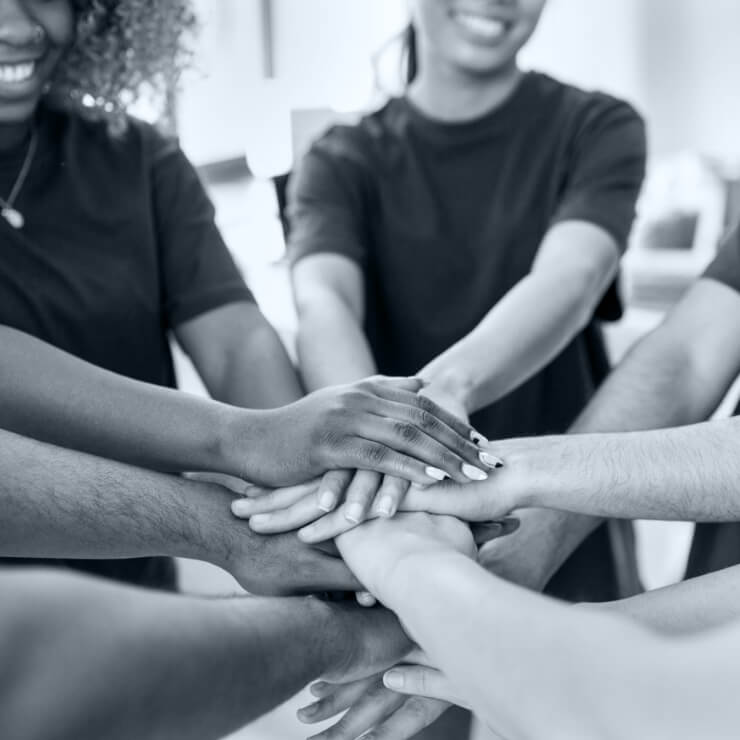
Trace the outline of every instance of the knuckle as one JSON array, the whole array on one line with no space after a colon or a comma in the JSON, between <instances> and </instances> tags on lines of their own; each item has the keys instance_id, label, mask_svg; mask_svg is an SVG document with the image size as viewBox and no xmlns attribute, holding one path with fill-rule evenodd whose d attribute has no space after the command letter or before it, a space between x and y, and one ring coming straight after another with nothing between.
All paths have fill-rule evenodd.
<instances>
[{"instance_id":1,"label":"knuckle","mask_svg":"<svg viewBox=\"0 0 740 740\"><path fill-rule=\"evenodd\" d=\"M439 422L435 416L430 411L422 409L419 414L418 424L423 430L428 431L437 430L440 426Z\"/></svg>"},{"instance_id":2,"label":"knuckle","mask_svg":"<svg viewBox=\"0 0 740 740\"><path fill-rule=\"evenodd\" d=\"M377 465L384 462L388 456L388 452L386 448L378 444L363 445L361 454L362 458L368 463L373 465Z\"/></svg>"},{"instance_id":3,"label":"knuckle","mask_svg":"<svg viewBox=\"0 0 740 740\"><path fill-rule=\"evenodd\" d=\"M420 436L420 432L418 428L411 423L397 422L395 425L395 432L398 437L407 442L412 443L417 441Z\"/></svg>"},{"instance_id":4,"label":"knuckle","mask_svg":"<svg viewBox=\"0 0 740 740\"><path fill-rule=\"evenodd\" d=\"M404 704L404 708L407 713L422 725L426 724L430 719L428 701L420 697L414 696L408 699Z\"/></svg>"}]
</instances>

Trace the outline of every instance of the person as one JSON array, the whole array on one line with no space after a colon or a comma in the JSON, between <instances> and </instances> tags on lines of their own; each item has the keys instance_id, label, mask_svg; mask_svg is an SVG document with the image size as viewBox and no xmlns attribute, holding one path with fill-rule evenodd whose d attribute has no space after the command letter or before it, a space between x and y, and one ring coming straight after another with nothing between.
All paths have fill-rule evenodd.
<instances>
[{"instance_id":1,"label":"person","mask_svg":"<svg viewBox=\"0 0 740 740\"><path fill-rule=\"evenodd\" d=\"M354 126L336 126L315 143L291 178L289 189L289 249L299 322L298 349L302 376L309 390L381 373L418 374L429 382L423 393L471 423L485 436L492 439L566 431L603 377L607 366L598 320L615 307L613 283L631 226L645 165L645 132L640 116L627 104L604 94L585 92L535 72L522 72L517 55L537 26L545 0L470 3L459 0L422 0L411 3L409 85L406 92ZM310 502L298 504L287 525L302 526L307 541L327 539L363 520L371 510L393 515L406 489L406 482L368 472L330 471ZM554 592L571 599L609 599L618 594L607 534L602 528L550 585ZM285 524L255 504L253 526L265 533Z\"/></svg>"},{"instance_id":2,"label":"person","mask_svg":"<svg viewBox=\"0 0 740 740\"><path fill-rule=\"evenodd\" d=\"M137 0L104 5L95 2L0 0L0 223L0 320L3 344L0 424L6 429L113 458L170 471L218 467L218 472L242 476L246 465L254 478L297 482L312 469L318 473L341 463L342 453L361 460L360 467L384 468L432 481L447 472L460 479L462 460L445 442L477 461L475 446L433 417L434 407L413 399L417 381L355 387L312 398L274 415L238 413L222 404L256 409L286 406L304 395L284 346L257 308L214 223L214 212L195 171L173 139L126 115L126 106L145 83L165 95L173 86L182 67L193 18L187 0L167 0L153 9ZM68 562L74 567L141 585L173 588L176 578L171 560L144 558L107 561L103 559ZM223 403L206 406L163 391L176 385L168 339L172 332L194 363L212 397ZM121 378L73 363L69 355L55 354L21 333L32 336ZM396 454L414 449L416 458Z\"/></svg>"},{"instance_id":3,"label":"person","mask_svg":"<svg viewBox=\"0 0 740 740\"><path fill-rule=\"evenodd\" d=\"M382 676L398 702L413 701L416 715L424 711L419 695L429 702L455 702L471 708L499 737L554 738L730 738L736 734L735 699L738 684L737 671L726 656L740 636L736 620L721 628L679 636L665 636L634 621L606 612L601 606L573 607L512 584L484 570L475 560L476 550L468 528L456 518L422 514L401 514L392 520L376 519L339 536L338 549L356 575L381 602L396 612L413 640L424 650ZM399 736L399 727L349 733L358 716L351 709L344 719L347 734L324 732L315 738L358 737L381 740ZM327 697L336 685L325 680L312 688L317 697ZM305 714L317 717L325 709L320 698L318 708ZM355 691L362 680L345 684L347 691Z\"/></svg>"},{"instance_id":4,"label":"person","mask_svg":"<svg viewBox=\"0 0 740 740\"><path fill-rule=\"evenodd\" d=\"M92 577L35 568L23 573L5 567L0 568L0 588L4 596L0 604L0 713L5 740L62 740L92 738L155 740L164 737L203 740L221 738L260 716L322 674L334 680L357 678L389 666L404 656L411 646L395 618L383 609L366 609L322 601L314 597L271 599L252 597L215 600L174 595L101 581Z\"/></svg>"},{"instance_id":5,"label":"person","mask_svg":"<svg viewBox=\"0 0 740 740\"><path fill-rule=\"evenodd\" d=\"M707 420L727 394L740 371L740 230L736 226L727 236L715 260L655 330L636 345L602 387L574 425L575 435L494 441L490 447L505 463L493 479L462 489L449 489L449 484L424 490L411 489L402 507L461 517L472 521L500 515L503 510L520 507L544 507L516 511L523 523L531 511L552 524L551 539L539 544L528 537L524 524L515 536L491 541L481 553L482 559L515 558L522 573L538 578L552 566L547 559L567 550L604 516L699 521L684 583L598 606L631 618L664 635L683 635L727 627L740 616L740 600L736 599L740 559L732 536L740 519L740 505L736 495L738 418ZM413 701L410 706L380 686L377 677L358 687L325 695L325 705L302 717L318 720L336 713L333 708L357 705L341 724L327 731L320 740L345 740L359 727L369 729L376 724L377 737L398 740L410 737L445 709L443 701ZM551 544L559 536L564 542Z\"/></svg>"}]
</instances>

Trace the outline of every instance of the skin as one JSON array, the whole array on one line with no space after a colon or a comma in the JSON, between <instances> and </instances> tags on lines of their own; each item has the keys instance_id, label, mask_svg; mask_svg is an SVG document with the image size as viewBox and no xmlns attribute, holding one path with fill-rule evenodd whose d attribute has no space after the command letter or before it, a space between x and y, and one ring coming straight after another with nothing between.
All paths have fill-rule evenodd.
<instances>
[{"instance_id":1,"label":"skin","mask_svg":"<svg viewBox=\"0 0 740 740\"><path fill-rule=\"evenodd\" d=\"M408 696L422 697L431 702L454 702L469 706L497 734L506 738L573 737L627 738L647 736L656 738L733 737L736 727L734 708L738 679L726 651L740 638L735 625L676 640L651 632L630 621L594 608L573 608L508 583L488 573L471 559L474 549L464 527L451 518L417 515L370 523L340 536L338 545L343 557L378 599L396 612L424 653L411 656L416 665L397 667L384 675L384 685ZM395 736L376 729L362 737L373 740ZM441 591L449 598L438 599Z\"/></svg>"},{"instance_id":2,"label":"skin","mask_svg":"<svg viewBox=\"0 0 740 740\"><path fill-rule=\"evenodd\" d=\"M607 232L590 223L572 221L558 224L546 234L530 274L511 289L473 331L417 372L429 383L423 394L463 419L509 393L543 368L586 326L618 267L619 247ZM518 52L534 31L545 3L540 0L522 0L510 3L468 2L461 0L416 1L409 4L418 38L419 74L408 90L408 98L429 118L442 121L462 121L479 117L504 103L522 77L516 61ZM302 259L293 268L293 285L299 316L298 348L302 375L309 390L370 375L377 369L363 329L365 304L363 275L359 264L337 254L315 254ZM332 473L319 488L312 510L314 519L332 509L326 518L301 531L309 542L339 534L370 515L392 516L400 505L409 484L392 477L381 478L362 472L352 484L347 474ZM506 23L507 32L495 44L470 35L454 18L457 11L490 14ZM307 524L310 506L297 503L298 509L285 513L285 523L303 519ZM487 475L491 467L482 460L476 468ZM271 515L270 526L280 525L280 516Z\"/></svg>"},{"instance_id":3,"label":"skin","mask_svg":"<svg viewBox=\"0 0 740 740\"><path fill-rule=\"evenodd\" d=\"M94 579L34 569L23 573L0 569L0 587L5 597L0 604L0 715L3 719L3 737L30 740L64 740L75 737L138 738L149 740L174 737L197 740L224 737L289 698L310 680L322 674L330 680L356 679L389 666L403 657L411 646L395 618L383 609L362 610L309 598L205 600L122 587Z\"/></svg>"}]
</instances>

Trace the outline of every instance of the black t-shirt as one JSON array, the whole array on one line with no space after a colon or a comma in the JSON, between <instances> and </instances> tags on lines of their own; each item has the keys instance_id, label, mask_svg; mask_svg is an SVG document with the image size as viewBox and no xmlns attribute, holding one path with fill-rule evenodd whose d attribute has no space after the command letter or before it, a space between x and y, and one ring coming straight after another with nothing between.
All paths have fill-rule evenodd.
<instances>
[{"instance_id":1,"label":"black t-shirt","mask_svg":"<svg viewBox=\"0 0 740 740\"><path fill-rule=\"evenodd\" d=\"M87 121L77 116L41 108L38 123L38 150L15 207L25 216L25 228L16 231L0 218L0 322L28 333L99 366L141 381L172 387L176 384L167 333L179 324L229 302L253 300L214 223L214 210L196 173L174 140L161 136L152 126L133 120L124 135L111 138L105 124ZM138 559L126 561L71 561L72 565L137 583L162 586L172 582L173 565L164 559ZM0 159L0 193L6 197L17 177L26 149Z\"/></svg>"},{"instance_id":2,"label":"black t-shirt","mask_svg":"<svg viewBox=\"0 0 740 740\"><path fill-rule=\"evenodd\" d=\"M708 267L703 276L715 280L724 284L740 293L740 225L738 225L725 237L716 257Z\"/></svg>"},{"instance_id":3,"label":"black t-shirt","mask_svg":"<svg viewBox=\"0 0 740 740\"><path fill-rule=\"evenodd\" d=\"M380 372L392 375L412 374L470 332L505 293L528 274L547 230L560 221L583 220L604 228L624 248L630 230L645 168L645 134L642 119L629 105L604 94L584 92L538 73L527 73L509 100L492 112L472 122L450 124L431 121L404 98L394 99L355 126L336 126L316 142L291 180L289 206L291 259L323 252L339 253L353 259L363 268L366 284L366 332ZM473 424L491 438L564 431L585 404L604 371L603 343L595 324L577 338L546 369L505 398L473 416Z\"/></svg>"}]
</instances>

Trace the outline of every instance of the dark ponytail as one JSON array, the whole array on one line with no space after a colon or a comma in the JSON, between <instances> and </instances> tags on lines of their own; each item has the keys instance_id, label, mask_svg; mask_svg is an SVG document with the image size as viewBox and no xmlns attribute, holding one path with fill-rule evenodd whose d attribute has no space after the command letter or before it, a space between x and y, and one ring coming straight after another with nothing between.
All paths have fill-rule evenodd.
<instances>
[{"instance_id":1,"label":"dark ponytail","mask_svg":"<svg viewBox=\"0 0 740 740\"><path fill-rule=\"evenodd\" d=\"M418 71L417 33L413 23L409 23L403 33L402 41L403 45L403 50L401 63L402 65L402 76L406 85L409 85L416 78Z\"/></svg>"}]
</instances>

